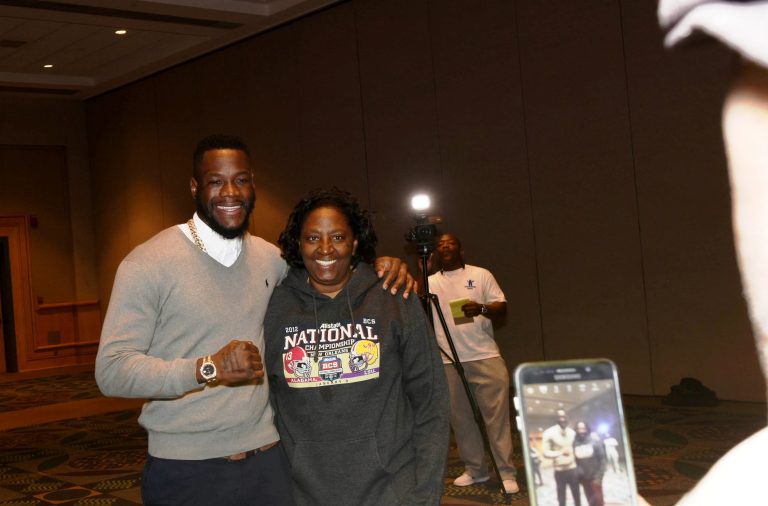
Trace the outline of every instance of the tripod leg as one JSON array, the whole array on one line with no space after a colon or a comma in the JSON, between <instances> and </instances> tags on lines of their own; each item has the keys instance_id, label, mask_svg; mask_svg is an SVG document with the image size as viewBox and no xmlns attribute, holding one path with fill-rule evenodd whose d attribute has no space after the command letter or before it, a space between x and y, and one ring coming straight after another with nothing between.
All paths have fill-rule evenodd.
<instances>
[{"instance_id":1,"label":"tripod leg","mask_svg":"<svg viewBox=\"0 0 768 506\"><path fill-rule=\"evenodd\" d=\"M467 381L463 366L458 357L454 343L447 326L445 318L440 306L438 296L429 292L427 287L424 295L426 303L431 308L433 305L437 315L449 346L455 370L457 375L461 380L467 399L485 447L489 454L494 473L498 479L507 505L512 503L511 493L506 492L502 484L503 480L491 448L482 414L480 412L468 381ZM507 411L508 413L508 394L506 397Z\"/></svg>"}]
</instances>

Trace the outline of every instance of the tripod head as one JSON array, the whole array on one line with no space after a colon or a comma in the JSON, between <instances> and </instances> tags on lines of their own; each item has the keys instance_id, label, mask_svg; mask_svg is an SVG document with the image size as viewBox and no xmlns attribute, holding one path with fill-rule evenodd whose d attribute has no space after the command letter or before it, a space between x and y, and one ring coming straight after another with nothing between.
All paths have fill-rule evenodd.
<instances>
[{"instance_id":1,"label":"tripod head","mask_svg":"<svg viewBox=\"0 0 768 506\"><path fill-rule=\"evenodd\" d=\"M437 224L442 223L442 218L438 216L430 216L425 214L421 214L414 217L414 224L405 235L406 240L415 244L419 255L422 269L424 290L425 294L429 294L428 278L429 274L428 263L429 256L434 250L434 244L435 240L438 236Z\"/></svg>"}]
</instances>

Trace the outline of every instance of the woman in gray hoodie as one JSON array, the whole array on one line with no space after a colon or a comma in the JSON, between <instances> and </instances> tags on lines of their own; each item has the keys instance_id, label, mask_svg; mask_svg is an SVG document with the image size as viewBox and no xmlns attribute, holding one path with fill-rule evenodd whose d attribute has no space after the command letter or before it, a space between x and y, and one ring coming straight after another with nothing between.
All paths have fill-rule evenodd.
<instances>
[{"instance_id":1,"label":"woman in gray hoodie","mask_svg":"<svg viewBox=\"0 0 768 506\"><path fill-rule=\"evenodd\" d=\"M392 297L382 289L370 262L374 259L377 239L367 214L349 193L334 189L312 191L296 205L279 240L283 256L292 267L286 279L274 290L265 321L265 362L278 429L291 463L295 502L300 506L438 505L442 492L448 442L448 400L445 377L432 331L417 298Z\"/></svg>"}]
</instances>

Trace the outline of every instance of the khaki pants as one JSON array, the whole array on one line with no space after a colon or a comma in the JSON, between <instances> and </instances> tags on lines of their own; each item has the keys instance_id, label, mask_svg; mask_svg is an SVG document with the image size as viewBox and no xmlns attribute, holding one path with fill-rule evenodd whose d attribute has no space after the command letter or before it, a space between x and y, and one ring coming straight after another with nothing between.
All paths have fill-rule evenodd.
<instances>
[{"instance_id":1,"label":"khaki pants","mask_svg":"<svg viewBox=\"0 0 768 506\"><path fill-rule=\"evenodd\" d=\"M504 360L500 357L467 362L462 362L464 373L485 422L489 440L497 466L503 479L515 479L516 473L512 460L513 447L511 433L509 406L509 375ZM464 463L466 472L474 477L488 476L488 469L483 441L475 420L461 380L452 364L445 364L451 404L451 424L456 439L459 455Z\"/></svg>"}]
</instances>

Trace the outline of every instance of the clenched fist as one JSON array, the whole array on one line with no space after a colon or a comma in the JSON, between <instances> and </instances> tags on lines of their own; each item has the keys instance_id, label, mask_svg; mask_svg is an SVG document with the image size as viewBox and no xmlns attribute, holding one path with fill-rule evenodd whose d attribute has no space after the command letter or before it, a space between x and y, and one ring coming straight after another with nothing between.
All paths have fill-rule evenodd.
<instances>
[{"instance_id":1,"label":"clenched fist","mask_svg":"<svg viewBox=\"0 0 768 506\"><path fill-rule=\"evenodd\" d=\"M217 372L216 381L221 384L230 385L263 378L264 370L260 353L256 345L249 341L232 340L217 352L211 356ZM198 381L202 383L202 378L198 370ZM198 369L202 362L201 358L198 362Z\"/></svg>"}]
</instances>

